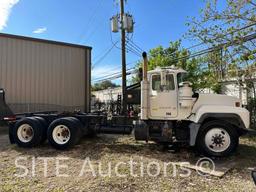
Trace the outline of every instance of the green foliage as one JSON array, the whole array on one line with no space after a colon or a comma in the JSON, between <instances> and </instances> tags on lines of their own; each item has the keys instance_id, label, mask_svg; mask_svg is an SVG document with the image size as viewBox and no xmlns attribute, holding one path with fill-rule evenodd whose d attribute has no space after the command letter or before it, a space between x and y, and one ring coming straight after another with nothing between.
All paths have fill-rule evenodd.
<instances>
[{"instance_id":1,"label":"green foliage","mask_svg":"<svg viewBox=\"0 0 256 192\"><path fill-rule=\"evenodd\" d=\"M244 37L255 33L256 29L256 18L255 14L256 10L256 3L250 0L227 0L224 8L220 9L219 4L223 2L216 0L206 0L206 4L205 8L201 10L201 15L197 18L193 18L186 24L189 28L189 30L185 37L200 42L209 47L215 47L216 49L210 53L191 59L189 59L190 52L180 46L181 41L171 42L168 48L160 46L149 51L149 70L155 69L158 66L162 67L174 65L184 69L189 73L188 79L193 83L193 88L196 90L204 88L209 88L218 93L222 90L221 89L219 82L228 78L235 78L239 79L243 76L246 77L246 81L250 81L250 80L256 72L256 64L255 60L256 56L256 39L244 42ZM138 81L137 76L132 82ZM243 31L239 29L244 28Z\"/></svg>"},{"instance_id":2,"label":"green foliage","mask_svg":"<svg viewBox=\"0 0 256 192\"><path fill-rule=\"evenodd\" d=\"M188 50L181 47L181 41L174 42L170 42L169 47L165 48L161 46L154 48L149 51L149 64L148 69L151 70L155 69L157 67L163 67L172 66L172 65L185 70L188 72L187 80L193 83L193 90L197 90L205 88L209 88L217 92L219 92L220 85L219 84L214 73L212 72L212 68L208 66L207 61L207 57L189 58L190 54ZM134 83L139 81L137 76L133 80ZM139 68L142 64L142 62L137 65ZM203 65L207 65L206 67Z\"/></svg>"},{"instance_id":3,"label":"green foliage","mask_svg":"<svg viewBox=\"0 0 256 192\"><path fill-rule=\"evenodd\" d=\"M248 67L254 65L256 52L256 43L255 39L246 42L244 37L255 33L256 27L256 3L251 0L226 0L225 7L221 9L219 5L223 3L223 2L216 0L207 0L205 8L201 12L200 16L197 18L192 18L186 25L190 27L186 37L203 43L211 47L219 46L222 51L222 62L214 63L215 68L222 74L217 74L218 79L223 79L231 77L239 77L238 73L243 71L243 75L249 76L253 75L246 72Z\"/></svg>"},{"instance_id":4,"label":"green foliage","mask_svg":"<svg viewBox=\"0 0 256 192\"><path fill-rule=\"evenodd\" d=\"M105 90L105 89L118 87L119 86L115 84L110 81L106 80L108 81L104 81L100 83L95 83L92 87L92 91L94 91Z\"/></svg>"}]
</instances>

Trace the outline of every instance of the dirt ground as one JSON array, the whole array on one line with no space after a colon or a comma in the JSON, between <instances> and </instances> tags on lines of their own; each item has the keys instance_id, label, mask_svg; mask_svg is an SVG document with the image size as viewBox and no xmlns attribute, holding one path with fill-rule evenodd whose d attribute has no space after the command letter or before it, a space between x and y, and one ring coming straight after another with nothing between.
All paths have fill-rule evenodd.
<instances>
[{"instance_id":1,"label":"dirt ground","mask_svg":"<svg viewBox=\"0 0 256 192\"><path fill-rule=\"evenodd\" d=\"M172 166L167 167L167 175L163 170L165 163L195 160L201 158L194 153L192 149L183 149L177 153L171 153L152 143L147 144L142 142L136 142L132 136L99 136L92 139L86 138L78 145L68 151L57 151L51 148L47 143L37 148L31 149L21 149L14 145L9 145L8 136L4 131L0 131L0 191L83 191L92 191L96 192L111 191L210 191L256 191L250 175L250 168L256 167L256 139L244 138L240 140L240 145L237 154L224 160L228 162L235 162L234 168L221 178L210 176L200 176L196 171L192 171L188 176L182 175L189 172ZM158 163L162 166L160 172L153 166L149 167L152 175L148 175L145 169L152 162ZM119 162L125 162L126 164L121 164L118 170L124 177L112 173L114 168ZM103 173L108 173L108 163L111 163L111 175L100 176L101 171L96 169L101 165L101 169ZM56 159L67 158L58 162L66 167L61 168L58 175L56 169L57 162ZM131 175L130 167L126 165L131 159L138 164L133 166L134 171ZM47 162L47 169L40 158L46 158L50 158ZM29 173L24 177L18 177L25 173L25 168ZM95 170L96 174L94 175L91 168ZM24 158L17 161L17 157ZM14 165L16 160L19 166ZM85 170L81 174L81 170Z\"/></svg>"}]
</instances>

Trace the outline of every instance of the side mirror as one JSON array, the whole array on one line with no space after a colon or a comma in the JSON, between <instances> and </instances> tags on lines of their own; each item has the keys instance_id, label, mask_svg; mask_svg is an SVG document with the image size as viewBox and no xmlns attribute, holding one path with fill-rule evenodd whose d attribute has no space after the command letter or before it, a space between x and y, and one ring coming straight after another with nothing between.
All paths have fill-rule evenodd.
<instances>
[{"instance_id":1,"label":"side mirror","mask_svg":"<svg viewBox=\"0 0 256 192\"><path fill-rule=\"evenodd\" d=\"M252 171L252 176L255 184L256 186L256 171Z\"/></svg>"}]
</instances>

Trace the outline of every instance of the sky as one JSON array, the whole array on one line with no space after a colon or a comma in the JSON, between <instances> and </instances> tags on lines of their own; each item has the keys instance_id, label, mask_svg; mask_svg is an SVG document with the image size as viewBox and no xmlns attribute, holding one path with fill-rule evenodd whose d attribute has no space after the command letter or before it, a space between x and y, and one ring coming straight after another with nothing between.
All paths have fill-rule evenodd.
<instances>
[{"instance_id":1,"label":"sky","mask_svg":"<svg viewBox=\"0 0 256 192\"><path fill-rule=\"evenodd\" d=\"M92 63L94 67L92 72L93 80L98 79L103 76L121 71L120 34L111 33L110 18L119 12L119 6L116 0L36 0L0 0L0 32L19 35L65 42L85 45L93 47L92 58ZM204 8L205 0L127 0L125 7L125 11L133 15L135 22L135 26L133 36L133 41L143 50L147 51L160 45L167 47L170 41L174 41L183 38L183 36L188 29L185 23L188 22L188 17L198 16L201 8ZM127 52L127 68L133 67L140 58L135 53ZM197 43L186 39L181 42L184 47L188 47ZM118 42L113 47L113 42Z\"/></svg>"}]
</instances>

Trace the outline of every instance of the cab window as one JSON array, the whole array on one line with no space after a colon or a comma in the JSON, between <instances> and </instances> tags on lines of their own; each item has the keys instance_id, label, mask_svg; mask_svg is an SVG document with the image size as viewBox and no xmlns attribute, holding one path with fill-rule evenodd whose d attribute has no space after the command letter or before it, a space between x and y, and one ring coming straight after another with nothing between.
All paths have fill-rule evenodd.
<instances>
[{"instance_id":1,"label":"cab window","mask_svg":"<svg viewBox=\"0 0 256 192\"><path fill-rule=\"evenodd\" d=\"M161 87L161 76L159 75L153 75L152 78L152 90L157 91L159 91Z\"/></svg>"},{"instance_id":2,"label":"cab window","mask_svg":"<svg viewBox=\"0 0 256 192\"><path fill-rule=\"evenodd\" d=\"M169 91L171 90L175 90L174 77L172 74L167 74L166 77L166 90Z\"/></svg>"},{"instance_id":3,"label":"cab window","mask_svg":"<svg viewBox=\"0 0 256 192\"><path fill-rule=\"evenodd\" d=\"M179 73L177 76L178 85L183 82L188 81L188 74L183 72L184 73Z\"/></svg>"},{"instance_id":4,"label":"cab window","mask_svg":"<svg viewBox=\"0 0 256 192\"><path fill-rule=\"evenodd\" d=\"M166 77L166 85L161 85L161 75L153 75L152 78L152 90L155 91L168 91L175 90L174 78L173 74L167 74Z\"/></svg>"}]
</instances>

